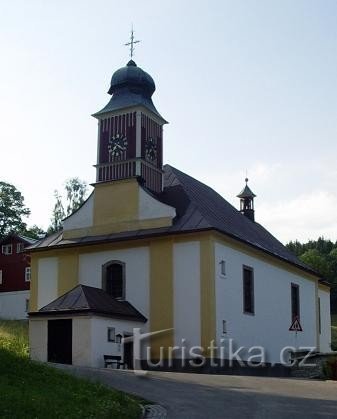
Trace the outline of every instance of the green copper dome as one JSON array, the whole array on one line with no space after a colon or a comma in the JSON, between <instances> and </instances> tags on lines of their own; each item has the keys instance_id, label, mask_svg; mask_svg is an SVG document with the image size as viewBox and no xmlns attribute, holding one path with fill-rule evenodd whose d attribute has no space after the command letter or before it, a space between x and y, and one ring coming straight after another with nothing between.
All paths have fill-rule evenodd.
<instances>
[{"instance_id":1,"label":"green copper dome","mask_svg":"<svg viewBox=\"0 0 337 419\"><path fill-rule=\"evenodd\" d=\"M100 117L101 115L120 110L138 106L143 106L159 117L163 123L166 123L155 107L152 101L152 96L156 89L154 80L149 74L135 64L134 60L130 60L125 67L120 68L113 74L108 92L112 97L107 105L92 116Z\"/></svg>"}]
</instances>

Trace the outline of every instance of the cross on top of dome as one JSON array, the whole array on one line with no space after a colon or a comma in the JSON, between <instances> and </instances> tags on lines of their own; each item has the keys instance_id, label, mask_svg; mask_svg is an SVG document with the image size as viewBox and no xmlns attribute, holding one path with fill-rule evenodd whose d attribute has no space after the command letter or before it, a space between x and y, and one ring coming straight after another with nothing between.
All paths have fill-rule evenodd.
<instances>
[{"instance_id":1,"label":"cross on top of dome","mask_svg":"<svg viewBox=\"0 0 337 419\"><path fill-rule=\"evenodd\" d=\"M135 45L136 44L142 42L139 40L135 40L134 37L134 32L133 27L132 25L130 37L130 42L126 43L125 42L125 46L129 46L130 48L130 53L131 61L134 55Z\"/></svg>"}]
</instances>

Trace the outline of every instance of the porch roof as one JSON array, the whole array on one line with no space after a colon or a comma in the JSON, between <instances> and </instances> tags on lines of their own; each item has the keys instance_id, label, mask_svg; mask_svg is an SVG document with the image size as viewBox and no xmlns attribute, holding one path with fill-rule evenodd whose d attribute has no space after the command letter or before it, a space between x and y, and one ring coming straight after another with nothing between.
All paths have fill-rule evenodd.
<instances>
[{"instance_id":1,"label":"porch roof","mask_svg":"<svg viewBox=\"0 0 337 419\"><path fill-rule=\"evenodd\" d=\"M29 313L29 317L75 314L93 314L106 316L121 319L143 322L147 321L146 317L141 314L133 305L126 301L118 300L112 297L103 290L101 289L80 284L71 290L56 299L36 312Z\"/></svg>"}]
</instances>

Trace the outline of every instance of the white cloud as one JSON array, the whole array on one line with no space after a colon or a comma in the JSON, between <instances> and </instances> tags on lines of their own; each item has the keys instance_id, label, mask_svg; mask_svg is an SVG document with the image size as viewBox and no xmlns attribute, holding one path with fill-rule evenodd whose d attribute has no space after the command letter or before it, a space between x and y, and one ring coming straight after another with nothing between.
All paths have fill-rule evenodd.
<instances>
[{"instance_id":1,"label":"white cloud","mask_svg":"<svg viewBox=\"0 0 337 419\"><path fill-rule=\"evenodd\" d=\"M322 191L304 195L302 195L295 199L286 201L264 203L257 208L257 219L283 242L297 239L301 241L305 241L309 239L317 239L320 235L332 240L337 240L337 218L336 214L337 202L337 196L327 191Z\"/></svg>"}]
</instances>

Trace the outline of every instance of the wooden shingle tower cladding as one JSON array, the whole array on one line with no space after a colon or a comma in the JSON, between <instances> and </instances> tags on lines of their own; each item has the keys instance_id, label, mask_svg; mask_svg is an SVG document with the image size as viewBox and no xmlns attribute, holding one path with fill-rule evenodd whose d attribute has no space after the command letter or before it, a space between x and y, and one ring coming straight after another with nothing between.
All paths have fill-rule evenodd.
<instances>
[{"instance_id":1,"label":"wooden shingle tower cladding","mask_svg":"<svg viewBox=\"0 0 337 419\"><path fill-rule=\"evenodd\" d=\"M93 115L99 120L98 134L97 167L96 182L104 182L135 177L140 178L144 185L153 192L158 193L162 191L163 174L162 170L163 160L163 126L166 122L154 107L151 97L155 90L155 84L151 76L137 66L131 59L126 66L119 69L112 76L110 88L108 92L112 97L108 104L100 111Z\"/></svg>"}]
</instances>

